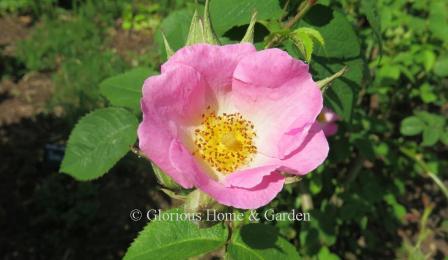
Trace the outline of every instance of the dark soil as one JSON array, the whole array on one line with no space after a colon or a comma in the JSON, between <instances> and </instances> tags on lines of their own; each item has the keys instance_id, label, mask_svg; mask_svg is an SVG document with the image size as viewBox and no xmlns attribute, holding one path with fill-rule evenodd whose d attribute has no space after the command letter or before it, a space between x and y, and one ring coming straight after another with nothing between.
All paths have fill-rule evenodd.
<instances>
[{"instance_id":1,"label":"dark soil","mask_svg":"<svg viewBox=\"0 0 448 260\"><path fill-rule=\"evenodd\" d=\"M29 119L23 120L18 124L12 124L1 129L0 156L2 160L0 167L0 228L2 235L0 239L0 258L5 259L120 259L129 245L144 225L146 221L133 222L129 216L130 211L135 208L143 211L150 208L168 207L168 202L156 189L156 183L150 170L150 165L142 160L130 155L104 177L92 182L77 182L71 177L58 172L58 161L46 156L45 145L62 142L68 135L67 127L61 120L50 117L39 116L33 120Z\"/></svg>"},{"instance_id":2,"label":"dark soil","mask_svg":"<svg viewBox=\"0 0 448 260\"><path fill-rule=\"evenodd\" d=\"M63 154L63 150L72 126L62 118L56 108L49 111L47 104L52 94L54 85L50 73L26 72L24 66L14 57L15 44L26 36L32 29L28 17L0 17L0 87L0 259L121 259L129 245L147 222L143 220L135 222L131 220L129 214L132 209L146 210L152 208L168 208L170 200L159 191L149 163L129 153L116 167L103 177L91 182L78 182L71 177L58 171ZM117 50L127 56L126 39L122 32L116 34ZM148 40L139 40L140 45L148 48Z\"/></svg>"},{"instance_id":3,"label":"dark soil","mask_svg":"<svg viewBox=\"0 0 448 260\"><path fill-rule=\"evenodd\" d=\"M0 95L2 95L3 99L0 104L0 126L7 125L20 122L23 118L31 118L45 111L46 103L51 96L53 89L53 84L50 75L39 73L29 73L22 78L18 83L15 83L11 80L4 80L0 82Z\"/></svg>"}]
</instances>

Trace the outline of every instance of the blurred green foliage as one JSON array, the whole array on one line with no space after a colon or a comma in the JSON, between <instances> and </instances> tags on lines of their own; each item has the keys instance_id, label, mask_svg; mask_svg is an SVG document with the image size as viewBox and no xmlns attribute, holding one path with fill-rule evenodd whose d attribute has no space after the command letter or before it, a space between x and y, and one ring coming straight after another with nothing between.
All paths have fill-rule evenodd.
<instances>
[{"instance_id":1,"label":"blurred green foliage","mask_svg":"<svg viewBox=\"0 0 448 260\"><path fill-rule=\"evenodd\" d=\"M311 259L391 258L398 256L405 258L424 259L436 256L423 250L422 244L435 233L445 241L448 236L443 210L448 204L443 195L443 182L448 176L448 125L446 121L448 114L448 2L443 0L321 0L297 25L315 28L324 37L325 49L315 44L310 66L316 81L332 74L345 65L349 65L349 73L334 83L326 94L326 103L342 116L337 135L329 138L331 151L325 164L304 178L300 184L288 185L278 198L266 207L287 211L307 205L312 215L312 222L276 222L280 233L296 246L301 255ZM157 52L163 59L165 55L161 35L163 30L174 50L183 47L194 7L193 3L181 0L140 3L128 1L87 1L74 7L70 12L56 7L55 1L45 1L37 6L38 1L2 1L0 3L0 12L16 12L30 10L41 17L41 24L31 37L19 45L18 55L29 70L54 71L55 93L52 103L84 112L104 105L104 99L100 96L99 83L104 79L122 72L129 67L118 55L104 46L107 28L112 27L113 19L123 19L122 28L129 30L151 29L160 24L154 40L160 45ZM282 7L288 2L287 16L293 15L301 1L231 1L234 6L245 5L229 11L225 1L213 0L211 6L212 20L223 43L237 42L243 35L253 9L258 7L259 19L255 29L255 45L261 50L270 34L279 31L274 21L282 16ZM304 58L291 41L287 40L280 46L299 58ZM399 232L403 229L413 230L413 236L405 237ZM158 67L161 59L157 58L148 62L151 67ZM432 214L437 216L429 225ZM165 17L161 23L157 17ZM415 215L418 221L411 221Z\"/></svg>"},{"instance_id":2,"label":"blurred green foliage","mask_svg":"<svg viewBox=\"0 0 448 260\"><path fill-rule=\"evenodd\" d=\"M53 12L58 14L54 16L43 16L42 20L29 38L18 45L17 56L29 70L38 71L56 71L53 75L55 86L54 94L50 103L50 107L61 106L72 120L93 109L104 105L104 100L100 95L98 86L101 81L109 76L119 73L129 67L121 57L105 46L107 35L107 29L113 26L113 19L122 13L113 1L87 1L79 6L74 6L74 11L69 12L61 8L54 8ZM100 16L98 10L102 11Z\"/></svg>"}]
</instances>

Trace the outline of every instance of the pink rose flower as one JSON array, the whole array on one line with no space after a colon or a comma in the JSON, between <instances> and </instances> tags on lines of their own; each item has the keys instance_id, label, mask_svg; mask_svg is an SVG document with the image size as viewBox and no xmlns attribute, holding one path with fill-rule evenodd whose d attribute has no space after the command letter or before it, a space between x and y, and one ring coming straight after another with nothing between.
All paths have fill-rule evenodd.
<instances>
[{"instance_id":1,"label":"pink rose flower","mask_svg":"<svg viewBox=\"0 0 448 260\"><path fill-rule=\"evenodd\" d=\"M142 151L167 174L185 188L197 188L208 194L218 202L225 205L245 209L254 209L267 204L282 190L285 180L284 173L303 175L315 169L326 159L329 147L325 136L316 120L323 106L322 94L308 71L308 65L293 58L280 49L268 49L257 52L253 45L244 43L222 46L203 44L184 47L178 51L162 66L160 75L150 77L144 82L141 104L144 119L138 127L139 146Z\"/></svg>"},{"instance_id":2,"label":"pink rose flower","mask_svg":"<svg viewBox=\"0 0 448 260\"><path fill-rule=\"evenodd\" d=\"M318 121L323 131L327 137L331 136L336 134L338 130L338 126L335 122L339 120L340 120L339 116L334 112L330 109L326 107L324 107L318 117Z\"/></svg>"}]
</instances>

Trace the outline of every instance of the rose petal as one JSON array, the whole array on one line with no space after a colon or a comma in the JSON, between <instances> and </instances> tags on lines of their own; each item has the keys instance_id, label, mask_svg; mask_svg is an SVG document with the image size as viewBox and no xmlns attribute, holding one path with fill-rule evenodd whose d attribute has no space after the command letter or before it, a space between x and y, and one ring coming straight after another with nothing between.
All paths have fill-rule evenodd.
<instances>
[{"instance_id":1,"label":"rose petal","mask_svg":"<svg viewBox=\"0 0 448 260\"><path fill-rule=\"evenodd\" d=\"M160 75L151 77L145 81L143 89L143 97L141 103L143 115L143 119L138 128L139 145L140 149L166 173L182 186L186 188L191 188L193 184L181 169L173 168L172 161L167 154L174 139L182 139L182 125L192 121L199 117L205 106L205 96L206 84L199 73L193 69L189 67L181 65L175 65Z\"/></svg>"},{"instance_id":2,"label":"rose petal","mask_svg":"<svg viewBox=\"0 0 448 260\"><path fill-rule=\"evenodd\" d=\"M265 165L261 166L238 171L227 176L225 179L223 184L227 187L235 187L244 188L249 189L247 188L252 188L260 184L265 176L271 175L280 165Z\"/></svg>"},{"instance_id":3,"label":"rose petal","mask_svg":"<svg viewBox=\"0 0 448 260\"><path fill-rule=\"evenodd\" d=\"M223 88L229 90L231 86L232 79L232 75L239 61L248 54L256 52L255 47L251 44L243 43L241 44L233 44L221 46L205 44L199 44L185 47L177 51L166 63L162 65L162 73L173 65L176 64L183 64L191 67L198 71L205 79L210 87L213 89L219 89Z\"/></svg>"},{"instance_id":4,"label":"rose petal","mask_svg":"<svg viewBox=\"0 0 448 260\"><path fill-rule=\"evenodd\" d=\"M259 152L271 157L282 158L286 156L298 147L307 135L307 131L321 111L323 104L322 94L308 71L308 65L291 57L285 52L278 49L269 49L245 56L235 69L232 87L232 94L233 102L238 109L255 124L255 128L258 137L256 146Z\"/></svg>"},{"instance_id":5,"label":"rose petal","mask_svg":"<svg viewBox=\"0 0 448 260\"><path fill-rule=\"evenodd\" d=\"M289 173L301 175L304 175L312 171L322 164L326 158L328 154L329 148L327 140L323 132L318 123L315 123L310 129L308 135L300 146L287 157L281 160L278 164L282 165L282 170L286 170Z\"/></svg>"},{"instance_id":6,"label":"rose petal","mask_svg":"<svg viewBox=\"0 0 448 260\"><path fill-rule=\"evenodd\" d=\"M249 189L234 187L226 187L223 185L214 181L205 181L197 184L199 188L210 195L220 203L225 205L243 209L255 209L265 205L272 201L282 189L284 184L285 179L281 174L274 172L271 174L263 177L262 182L258 185Z\"/></svg>"}]
</instances>

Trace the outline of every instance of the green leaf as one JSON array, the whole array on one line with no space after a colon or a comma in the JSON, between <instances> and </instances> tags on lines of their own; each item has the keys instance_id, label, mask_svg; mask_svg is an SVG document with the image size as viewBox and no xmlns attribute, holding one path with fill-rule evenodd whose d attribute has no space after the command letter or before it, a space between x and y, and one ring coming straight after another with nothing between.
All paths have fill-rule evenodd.
<instances>
[{"instance_id":1,"label":"green leaf","mask_svg":"<svg viewBox=\"0 0 448 260\"><path fill-rule=\"evenodd\" d=\"M247 0L243 1L239 0L212 0L210 3L210 14L213 28L218 35L221 35L233 27L248 24L254 11L257 12L257 20L278 19L282 17L283 13L278 0Z\"/></svg>"},{"instance_id":2,"label":"green leaf","mask_svg":"<svg viewBox=\"0 0 448 260\"><path fill-rule=\"evenodd\" d=\"M305 61L310 62L312 53L313 51L313 42L310 36L307 34L303 32L296 32L298 33L294 33L292 38L294 43L301 53L302 55L305 59Z\"/></svg>"},{"instance_id":3,"label":"green leaf","mask_svg":"<svg viewBox=\"0 0 448 260\"><path fill-rule=\"evenodd\" d=\"M388 204L393 208L393 212L396 218L400 220L405 216L406 212L407 212L405 207L397 201L395 197L391 194L386 194L384 197L385 200L387 204Z\"/></svg>"},{"instance_id":4,"label":"green leaf","mask_svg":"<svg viewBox=\"0 0 448 260\"><path fill-rule=\"evenodd\" d=\"M331 251L327 248L329 247L322 247L319 252L318 255L318 259L327 260L339 260L340 258L335 254L331 253Z\"/></svg>"},{"instance_id":5,"label":"green leaf","mask_svg":"<svg viewBox=\"0 0 448 260\"><path fill-rule=\"evenodd\" d=\"M330 87L325 92L325 104L328 106L345 121L350 122L354 104L359 91L359 85L362 81L365 64L363 60L359 58L350 60L328 59L318 56L314 56L311 66L313 72L313 78L316 80L324 79L332 75L341 70L344 66L348 66L348 71L334 81Z\"/></svg>"},{"instance_id":6,"label":"green leaf","mask_svg":"<svg viewBox=\"0 0 448 260\"><path fill-rule=\"evenodd\" d=\"M425 123L425 127L423 131L423 138L422 145L426 146L430 146L435 144L443 134L445 125L446 124L446 120L443 116L426 112L427 111L423 111L415 113L417 117Z\"/></svg>"},{"instance_id":7,"label":"green leaf","mask_svg":"<svg viewBox=\"0 0 448 260\"><path fill-rule=\"evenodd\" d=\"M120 108L105 108L96 110L81 118L71 133L68 142L67 147L60 171L68 174L79 180L89 180L97 178L104 174L120 159L129 151L129 146L135 144L138 121L135 116L127 110Z\"/></svg>"},{"instance_id":8,"label":"green leaf","mask_svg":"<svg viewBox=\"0 0 448 260\"><path fill-rule=\"evenodd\" d=\"M322 48L316 48L316 54L324 57L344 59L353 58L360 56L360 43L351 23L347 20L346 15L339 11L333 10L328 7L318 4L312 8L300 23L298 27L310 27L316 29L322 36L325 40L325 50Z\"/></svg>"},{"instance_id":9,"label":"green leaf","mask_svg":"<svg viewBox=\"0 0 448 260\"><path fill-rule=\"evenodd\" d=\"M426 82L421 86L420 87L420 96L423 102L426 103L431 103L436 101L437 100L437 96L433 91L433 87Z\"/></svg>"},{"instance_id":10,"label":"green leaf","mask_svg":"<svg viewBox=\"0 0 448 260\"><path fill-rule=\"evenodd\" d=\"M420 53L419 54L416 58L417 61L422 63L424 68L426 72L430 72L434 66L436 61L436 56L434 52L430 50L425 50Z\"/></svg>"},{"instance_id":11,"label":"green leaf","mask_svg":"<svg viewBox=\"0 0 448 260\"><path fill-rule=\"evenodd\" d=\"M437 76L442 77L447 77L448 75L448 54L446 54L444 55L439 57L436 62L434 66L434 72Z\"/></svg>"},{"instance_id":12,"label":"green leaf","mask_svg":"<svg viewBox=\"0 0 448 260\"><path fill-rule=\"evenodd\" d=\"M435 144L439 140L440 136L442 133L440 130L440 129L429 127L428 127L423 130L423 138L422 145L425 146L431 146Z\"/></svg>"},{"instance_id":13,"label":"green leaf","mask_svg":"<svg viewBox=\"0 0 448 260\"><path fill-rule=\"evenodd\" d=\"M309 12L299 24L299 27L310 27L320 32L321 36L325 39L325 48L315 46L313 61L311 65L314 80L320 80L328 77L334 74L346 65L349 71L341 77L335 80L325 93L325 104L332 109L346 121L350 122L353 110L353 106L359 91L359 85L363 77L365 64L360 55L360 44L357 36L352 26L343 13L331 9L318 3Z\"/></svg>"},{"instance_id":14,"label":"green leaf","mask_svg":"<svg viewBox=\"0 0 448 260\"><path fill-rule=\"evenodd\" d=\"M442 143L448 146L448 129L445 129L444 133L440 136L440 139Z\"/></svg>"},{"instance_id":15,"label":"green leaf","mask_svg":"<svg viewBox=\"0 0 448 260\"><path fill-rule=\"evenodd\" d=\"M364 0L362 1L361 2L361 7L360 11L365 14L366 17L371 27L374 32L376 38L380 49L380 54L382 51L382 44L381 23L381 19L379 14L378 5L378 1L374 0Z\"/></svg>"},{"instance_id":16,"label":"green leaf","mask_svg":"<svg viewBox=\"0 0 448 260\"><path fill-rule=\"evenodd\" d=\"M415 116L412 116L405 118L401 123L400 131L402 135L411 136L416 135L422 132L425 126L425 124L422 120Z\"/></svg>"},{"instance_id":17,"label":"green leaf","mask_svg":"<svg viewBox=\"0 0 448 260\"><path fill-rule=\"evenodd\" d=\"M152 221L143 229L128 249L123 260L142 259L186 259L190 257L201 255L217 249L224 245L228 236L228 231L222 222L209 228L200 228L194 222L185 220L176 220L176 216L187 215L180 209L173 209L162 213L166 215L167 221L157 220ZM169 222L169 216L172 216L173 220Z\"/></svg>"},{"instance_id":18,"label":"green leaf","mask_svg":"<svg viewBox=\"0 0 448 260\"><path fill-rule=\"evenodd\" d=\"M171 48L175 51L179 49L184 46L188 35L191 21L192 20L193 12L194 11L186 9L182 9L171 12L169 16L164 19L160 25L159 29L156 34L156 41L160 47L160 52L164 58L166 56L166 52L164 46L164 41L162 36L162 32L165 34L166 38L169 43Z\"/></svg>"},{"instance_id":19,"label":"green leaf","mask_svg":"<svg viewBox=\"0 0 448 260\"><path fill-rule=\"evenodd\" d=\"M313 195L317 194L321 191L323 187L322 178L320 174L313 174L313 175L310 181L310 187L309 185L310 191Z\"/></svg>"},{"instance_id":20,"label":"green leaf","mask_svg":"<svg viewBox=\"0 0 448 260\"><path fill-rule=\"evenodd\" d=\"M443 128L446 122L446 120L443 116L435 114L430 113L425 111L421 111L415 113L417 117L424 121L427 125L433 128Z\"/></svg>"},{"instance_id":21,"label":"green leaf","mask_svg":"<svg viewBox=\"0 0 448 260\"><path fill-rule=\"evenodd\" d=\"M302 27L293 31L290 35L291 38L297 47L300 51L307 62L310 62L313 50L314 45L313 42L314 41L318 42L323 47L325 43L323 38L320 33L316 30L311 28Z\"/></svg>"},{"instance_id":22,"label":"green leaf","mask_svg":"<svg viewBox=\"0 0 448 260\"><path fill-rule=\"evenodd\" d=\"M448 3L444 0L431 0L429 7L429 19L428 17L429 24L429 28L432 33L432 36L441 40L448 42L448 26L446 26L448 22Z\"/></svg>"},{"instance_id":23,"label":"green leaf","mask_svg":"<svg viewBox=\"0 0 448 260\"><path fill-rule=\"evenodd\" d=\"M319 31L318 31L314 29L305 27L298 28L300 29L295 30L295 32L304 33L310 36L313 40L318 42L321 46L324 46L325 44L324 38L322 36Z\"/></svg>"},{"instance_id":24,"label":"green leaf","mask_svg":"<svg viewBox=\"0 0 448 260\"><path fill-rule=\"evenodd\" d=\"M106 79L100 83L100 88L101 94L105 96L114 106L121 106L129 108L135 111L140 111L140 100L142 91L142 87L145 79L152 75L157 73L147 68L136 68L121 74L117 75Z\"/></svg>"},{"instance_id":25,"label":"green leaf","mask_svg":"<svg viewBox=\"0 0 448 260\"><path fill-rule=\"evenodd\" d=\"M273 226L264 224L249 224L244 226L233 234L230 242L227 248L227 259L272 259L276 260L281 259L298 259L300 258L294 246L285 239L279 236L277 229Z\"/></svg>"},{"instance_id":26,"label":"green leaf","mask_svg":"<svg viewBox=\"0 0 448 260\"><path fill-rule=\"evenodd\" d=\"M375 152L373 146L373 142L367 138L365 137L359 137L361 138L356 138L353 142L356 147L365 158L369 160L375 160Z\"/></svg>"}]
</instances>

